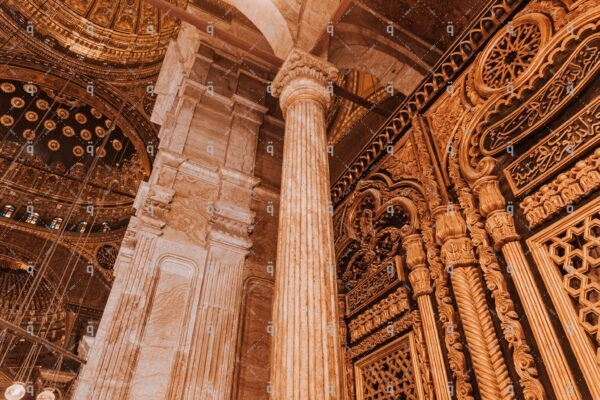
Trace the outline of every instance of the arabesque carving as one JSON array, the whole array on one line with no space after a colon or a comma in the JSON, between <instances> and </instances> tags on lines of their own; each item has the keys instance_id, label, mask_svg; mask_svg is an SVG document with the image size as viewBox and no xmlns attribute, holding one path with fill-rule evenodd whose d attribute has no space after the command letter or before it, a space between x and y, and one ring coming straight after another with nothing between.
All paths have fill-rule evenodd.
<instances>
[{"instance_id":1,"label":"arabesque carving","mask_svg":"<svg viewBox=\"0 0 600 400\"><path fill-rule=\"evenodd\" d=\"M350 337L353 342L363 337L377 328L396 317L410 308L408 297L407 287L401 286L400 287L380 301L376 303L368 309L355 317L353 317L349 324Z\"/></svg>"},{"instance_id":2,"label":"arabesque carving","mask_svg":"<svg viewBox=\"0 0 600 400\"><path fill-rule=\"evenodd\" d=\"M598 144L600 140L600 97L596 97L593 101L588 104L576 115L567 121L550 134L543 138L515 161L510 164L503 172L514 194L519 195L534 187L554 172L558 170L569 162L575 160L588 149Z\"/></svg>"},{"instance_id":3,"label":"arabesque carving","mask_svg":"<svg viewBox=\"0 0 600 400\"><path fill-rule=\"evenodd\" d=\"M521 323L496 256L487 238L486 230L483 226L479 212L475 205L475 199L469 187L460 174L457 157L451 157L449 166L451 178L456 187L460 203L466 214L466 223L472 236L486 284L488 290L492 291L496 314L500 321L504 338L513 352L513 365L519 376L519 381L526 399L546 400L546 393L540 381L539 376L531 350L527 343ZM494 243L504 243L508 240L517 240L517 236L511 218L502 218L506 213L504 209L504 201L497 186L497 179L492 182L487 181L483 184L485 191L480 186L477 192L480 201L486 214L491 214L485 222L494 237ZM492 226L499 220L507 221L502 226L509 224L511 228L507 231L497 226Z\"/></svg>"},{"instance_id":4,"label":"arabesque carving","mask_svg":"<svg viewBox=\"0 0 600 400\"><path fill-rule=\"evenodd\" d=\"M544 62L536 66L536 72L526 83L516 87L494 101L486 113L483 120L475 129L478 134L474 135L473 145L477 145L483 155L495 155L506 150L506 146L517 142L531 133L541 124L548 122L567 103L573 100L585 85L593 79L600 68L600 35L595 34L599 20L581 27L575 34L564 34L565 38L555 45L555 49L545 55ZM531 97L531 92L544 83L548 82ZM558 61L566 57L565 61L557 65ZM571 49L573 43L577 43L576 49ZM478 157L473 152L470 157Z\"/></svg>"},{"instance_id":5,"label":"arabesque carving","mask_svg":"<svg viewBox=\"0 0 600 400\"><path fill-rule=\"evenodd\" d=\"M588 195L593 191L600 187L600 148L595 150L593 154L585 159L577 162L573 168L561 174L555 179L547 184L542 186L537 192L524 198L519 204L531 228L536 227L549 219L556 214Z\"/></svg>"}]
</instances>

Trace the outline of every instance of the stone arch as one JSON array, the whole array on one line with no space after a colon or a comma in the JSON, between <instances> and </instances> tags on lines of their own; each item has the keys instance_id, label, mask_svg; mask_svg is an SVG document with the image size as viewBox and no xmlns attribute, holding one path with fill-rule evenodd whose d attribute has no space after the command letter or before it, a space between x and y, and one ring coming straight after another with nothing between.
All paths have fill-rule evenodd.
<instances>
[{"instance_id":1,"label":"stone arch","mask_svg":"<svg viewBox=\"0 0 600 400\"><path fill-rule=\"evenodd\" d=\"M385 84L392 81L393 87L406 95L410 94L415 88L417 83L421 81L428 71L429 66L409 51L377 33L363 29L359 30L355 25L342 23L336 26L336 36L339 40L340 45L336 45L336 40L331 43L329 51L329 61L342 69L353 69L369 73Z\"/></svg>"},{"instance_id":2,"label":"stone arch","mask_svg":"<svg viewBox=\"0 0 600 400\"><path fill-rule=\"evenodd\" d=\"M258 8L255 3L243 0L223 0L237 9L249 19L266 38L276 56L284 59L294 46L294 42L289 25L284 15L278 8L272 0L262 0Z\"/></svg>"}]
</instances>

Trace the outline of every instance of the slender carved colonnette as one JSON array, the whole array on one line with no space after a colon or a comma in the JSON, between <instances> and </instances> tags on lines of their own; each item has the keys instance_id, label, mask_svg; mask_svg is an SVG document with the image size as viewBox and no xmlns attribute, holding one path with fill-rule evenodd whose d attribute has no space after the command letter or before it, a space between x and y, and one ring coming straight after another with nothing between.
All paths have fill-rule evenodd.
<instances>
[{"instance_id":1,"label":"slender carved colonnette","mask_svg":"<svg viewBox=\"0 0 600 400\"><path fill-rule=\"evenodd\" d=\"M483 399L511 399L515 397L510 389L508 372L498 343L478 272L474 265L476 261L471 241L466 235L466 224L457 206L453 205L446 207L442 207L437 210L436 236L442 244L442 258L446 267L452 269L451 278L455 296L467 342L469 346L480 392Z\"/></svg>"},{"instance_id":2,"label":"slender carved colonnette","mask_svg":"<svg viewBox=\"0 0 600 400\"><path fill-rule=\"evenodd\" d=\"M417 152L416 158L419 176L423 186L423 193L427 206L421 207L420 214L422 221L422 230L423 240L427 250L427 258L431 275L435 283L435 295L437 302L439 315L443 324L445 341L451 368L456 380L457 394L459 399L471 399L472 387L466 367L464 349L458 333L457 316L450 297L449 282L449 276L441 260L439 250L435 243L431 212L441 206L443 193L433 173L433 166L425 142L423 124L423 120L418 117L413 120L412 136Z\"/></svg>"},{"instance_id":3,"label":"slender carved colonnette","mask_svg":"<svg viewBox=\"0 0 600 400\"><path fill-rule=\"evenodd\" d=\"M520 382L526 399L546 399L546 393L538 378L538 374L530 348L526 341L523 329L516 311L496 257L488 241L486 232L481 222L481 218L474 204L474 198L465 181L461 178L458 163L456 157L451 157L449 166L451 179L456 186L459 200L466 214L466 222L478 252L479 260L488 289L492 291L496 313L500 321L504 337L513 352L514 366L520 378Z\"/></svg>"}]
</instances>

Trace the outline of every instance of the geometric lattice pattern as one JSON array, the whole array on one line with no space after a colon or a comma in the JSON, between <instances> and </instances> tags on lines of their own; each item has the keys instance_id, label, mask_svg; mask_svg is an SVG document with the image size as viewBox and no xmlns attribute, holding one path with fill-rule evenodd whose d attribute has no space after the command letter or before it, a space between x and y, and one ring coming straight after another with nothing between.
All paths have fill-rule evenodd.
<instances>
[{"instance_id":1,"label":"geometric lattice pattern","mask_svg":"<svg viewBox=\"0 0 600 400\"><path fill-rule=\"evenodd\" d=\"M361 376L359 378L362 382L361 393L358 393L358 398L362 400L389 400L404 399L415 400L419 399L416 383L414 365L411 359L411 348L409 335L406 335L398 342L393 351L383 356L368 363L361 364L359 372Z\"/></svg>"},{"instance_id":2,"label":"geometric lattice pattern","mask_svg":"<svg viewBox=\"0 0 600 400\"><path fill-rule=\"evenodd\" d=\"M595 213L587 216L551 239L546 243L552 261L559 269L563 277L563 287L569 295L578 314L579 323L589 335L595 345L593 350L597 352L600 341L600 227L600 213Z\"/></svg>"}]
</instances>

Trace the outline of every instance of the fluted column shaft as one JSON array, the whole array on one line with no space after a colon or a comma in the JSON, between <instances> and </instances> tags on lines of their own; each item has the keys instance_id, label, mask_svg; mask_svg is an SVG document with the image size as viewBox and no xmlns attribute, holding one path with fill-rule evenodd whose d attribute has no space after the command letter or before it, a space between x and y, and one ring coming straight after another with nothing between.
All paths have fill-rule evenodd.
<instances>
[{"instance_id":1,"label":"fluted column shaft","mask_svg":"<svg viewBox=\"0 0 600 400\"><path fill-rule=\"evenodd\" d=\"M238 252L231 244L212 241L209 246L206 267L194 330L193 342L197 344L184 367L186 371L184 384L177 388L179 398L189 400L198 398L215 399L230 399L233 382L235 361L236 334L239 323L239 300L242 294L243 266L247 250L240 248Z\"/></svg>"},{"instance_id":2,"label":"fluted column shaft","mask_svg":"<svg viewBox=\"0 0 600 400\"><path fill-rule=\"evenodd\" d=\"M574 384L576 380L572 373L562 348L561 341L554 329L547 310L542 300L543 296L539 290L515 229L513 217L506 210L506 203L504 197L500 191L498 179L492 176L487 176L479 179L472 185L479 200L479 208L481 213L485 218L486 229L494 241L495 250L501 250L506 262L512 269L513 281L527 314L530 325L546 368L550 372L548 375L555 392L559 398L581 399L582 395Z\"/></svg>"},{"instance_id":3,"label":"fluted column shaft","mask_svg":"<svg viewBox=\"0 0 600 400\"><path fill-rule=\"evenodd\" d=\"M339 398L340 359L334 249L334 241L332 217L328 211L330 188L326 141L325 109L331 98L326 86L328 80L333 80L338 72L332 66L313 56L293 50L274 81L275 95L279 96L286 120L282 176L273 320L274 334L271 368L274 400L322 399Z\"/></svg>"},{"instance_id":4,"label":"fluted column shaft","mask_svg":"<svg viewBox=\"0 0 600 400\"><path fill-rule=\"evenodd\" d=\"M443 357L440 339L437 328L435 315L431 298L432 289L429 269L426 267L426 257L423 247L423 241L420 234L411 234L403 238L403 245L406 252L406 257L407 265L410 270L409 277L421 316L424 334L427 347L436 398L440 400L449 400L452 398L450 390L448 390L449 382Z\"/></svg>"},{"instance_id":5,"label":"fluted column shaft","mask_svg":"<svg viewBox=\"0 0 600 400\"><path fill-rule=\"evenodd\" d=\"M143 330L142 315L144 315L149 304L150 290L152 283L152 270L145 268L152 256L158 231L155 226L150 227L145 223L138 229L142 231L136 241L134 253L130 255L125 252L120 253L116 263L116 268L120 269L124 265L132 264L140 267L123 271L127 275L124 279L116 281L113 291L121 295L110 297L104 313L111 318L102 318L92 351L94 356L89 358L88 364L84 366L75 389L74 398L83 399L108 399L125 397L128 390L127 378L132 372L131 367L137 354L139 336ZM154 221L144 216L145 221ZM124 329L127 334L123 334Z\"/></svg>"}]
</instances>

